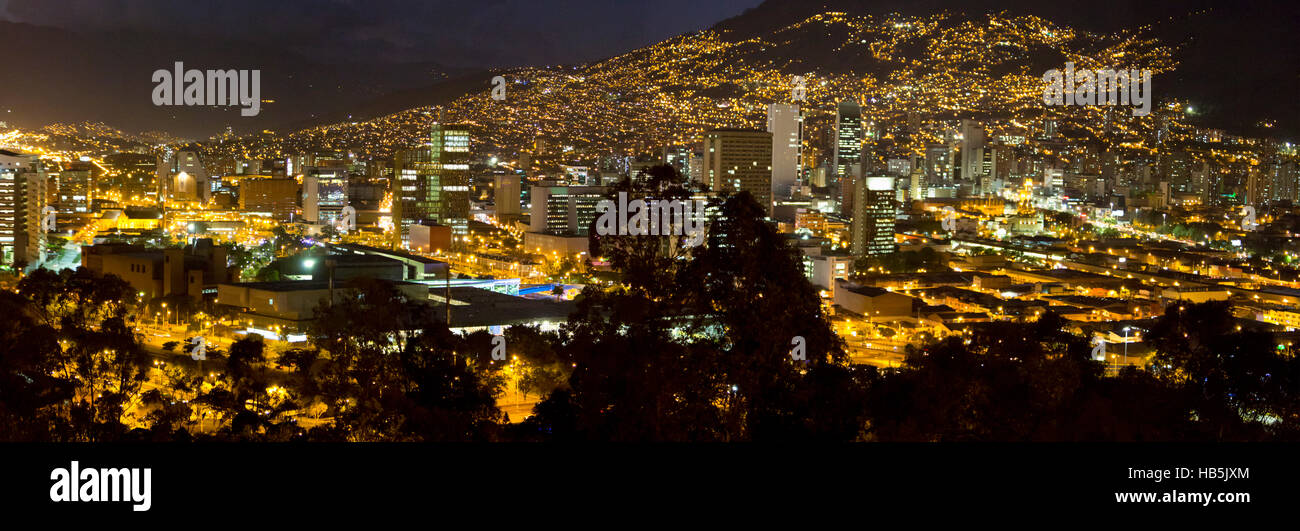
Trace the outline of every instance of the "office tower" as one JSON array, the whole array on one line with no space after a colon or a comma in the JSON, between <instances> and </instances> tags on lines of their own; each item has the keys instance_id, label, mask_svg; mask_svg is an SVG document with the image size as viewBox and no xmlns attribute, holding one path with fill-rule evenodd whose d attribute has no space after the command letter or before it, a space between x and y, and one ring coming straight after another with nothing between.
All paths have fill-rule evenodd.
<instances>
[{"instance_id":1,"label":"office tower","mask_svg":"<svg viewBox=\"0 0 1300 531\"><path fill-rule=\"evenodd\" d=\"M1158 174L1169 182L1174 192L1185 193L1196 193L1196 186L1192 177L1192 170L1195 164L1189 152L1185 150L1180 150L1169 152L1163 150L1159 153L1158 164Z\"/></svg>"},{"instance_id":2,"label":"office tower","mask_svg":"<svg viewBox=\"0 0 1300 531\"><path fill-rule=\"evenodd\" d=\"M1256 168L1252 167L1248 171L1246 182L1246 190L1245 205L1262 205L1268 203L1273 194L1272 183L1266 176L1262 176L1260 171Z\"/></svg>"},{"instance_id":3,"label":"office tower","mask_svg":"<svg viewBox=\"0 0 1300 531\"><path fill-rule=\"evenodd\" d=\"M0 150L0 249L4 265L13 266L39 262L42 258L44 242L42 224L47 196L46 184L47 178L38 156Z\"/></svg>"},{"instance_id":4,"label":"office tower","mask_svg":"<svg viewBox=\"0 0 1300 531\"><path fill-rule=\"evenodd\" d=\"M395 222L395 244L400 247L409 243L410 225L418 223L434 223L452 228L453 247L457 247L468 232L470 171L469 132L466 126L451 124L433 124L427 141L414 149L399 152L395 158L393 190L393 218Z\"/></svg>"},{"instance_id":5,"label":"office tower","mask_svg":"<svg viewBox=\"0 0 1300 531\"><path fill-rule=\"evenodd\" d=\"M847 174L842 177L839 182L840 198L840 214L846 216L852 216L854 212L854 206L856 201L858 184L861 180L864 173L861 163L854 163L849 166Z\"/></svg>"},{"instance_id":6,"label":"office tower","mask_svg":"<svg viewBox=\"0 0 1300 531\"><path fill-rule=\"evenodd\" d=\"M93 188L92 183L91 171L83 169L64 169L59 172L56 178L53 174L47 181L54 184L50 187L54 193L54 204L60 213L86 213L91 212Z\"/></svg>"},{"instance_id":7,"label":"office tower","mask_svg":"<svg viewBox=\"0 0 1300 531\"><path fill-rule=\"evenodd\" d=\"M790 197L792 188L797 184L802 162L803 117L799 106L794 104L770 104L768 108L767 121L767 130L772 136L772 197L778 200Z\"/></svg>"},{"instance_id":8,"label":"office tower","mask_svg":"<svg viewBox=\"0 0 1300 531\"><path fill-rule=\"evenodd\" d=\"M522 199L521 195L522 189L520 175L516 174L494 176L494 200L497 218L499 223L509 223L520 218Z\"/></svg>"},{"instance_id":9,"label":"office tower","mask_svg":"<svg viewBox=\"0 0 1300 531\"><path fill-rule=\"evenodd\" d=\"M299 154L289 157L284 161L286 170L290 174L306 174L309 168L338 168L346 170L353 166L354 158L352 154L341 152L313 152Z\"/></svg>"},{"instance_id":10,"label":"office tower","mask_svg":"<svg viewBox=\"0 0 1300 531\"><path fill-rule=\"evenodd\" d=\"M1065 189L1064 178L1064 171L1058 168L1045 168L1043 171L1043 185L1049 195L1057 198L1063 194Z\"/></svg>"},{"instance_id":11,"label":"office tower","mask_svg":"<svg viewBox=\"0 0 1300 531\"><path fill-rule=\"evenodd\" d=\"M314 223L335 225L339 222L344 207L348 206L348 196L349 174L344 168L328 168L306 167L302 182L303 194L303 219L310 223Z\"/></svg>"},{"instance_id":12,"label":"office tower","mask_svg":"<svg viewBox=\"0 0 1300 531\"><path fill-rule=\"evenodd\" d=\"M861 163L862 145L862 125L861 108L857 103L851 100L838 103L837 107L834 146L835 147L833 164L835 169L835 178L837 182L850 174L850 165Z\"/></svg>"},{"instance_id":13,"label":"office tower","mask_svg":"<svg viewBox=\"0 0 1300 531\"><path fill-rule=\"evenodd\" d=\"M187 150L173 151L169 148L159 156L156 177L159 188L159 196L162 201L196 201L202 203L207 201L210 195L209 178L201 156L197 151Z\"/></svg>"},{"instance_id":14,"label":"office tower","mask_svg":"<svg viewBox=\"0 0 1300 531\"><path fill-rule=\"evenodd\" d=\"M749 192L770 216L772 211L772 134L766 131L735 129L714 129L706 132L704 136L704 162L705 182L715 194L735 194L742 191Z\"/></svg>"},{"instance_id":15,"label":"office tower","mask_svg":"<svg viewBox=\"0 0 1300 531\"><path fill-rule=\"evenodd\" d=\"M922 200L928 198L928 188L923 169L918 167L911 170L908 179L908 199L912 201Z\"/></svg>"},{"instance_id":16,"label":"office tower","mask_svg":"<svg viewBox=\"0 0 1300 531\"><path fill-rule=\"evenodd\" d=\"M1297 194L1300 183L1300 168L1295 161L1274 160L1266 166L1267 178L1270 182L1271 201L1297 201Z\"/></svg>"},{"instance_id":17,"label":"office tower","mask_svg":"<svg viewBox=\"0 0 1300 531\"><path fill-rule=\"evenodd\" d=\"M531 199L530 232L557 235L588 235L592 223L598 216L596 206L605 196L607 191L606 187L588 186L532 186L531 191Z\"/></svg>"},{"instance_id":18,"label":"office tower","mask_svg":"<svg viewBox=\"0 0 1300 531\"><path fill-rule=\"evenodd\" d=\"M960 146L960 179L968 183L981 183L985 170L985 134L983 128L978 122L963 119L960 124L961 141Z\"/></svg>"},{"instance_id":19,"label":"office tower","mask_svg":"<svg viewBox=\"0 0 1300 531\"><path fill-rule=\"evenodd\" d=\"M811 169L809 177L809 185L816 187L823 188L828 185L828 177L827 179L828 169L826 166L818 166Z\"/></svg>"},{"instance_id":20,"label":"office tower","mask_svg":"<svg viewBox=\"0 0 1300 531\"><path fill-rule=\"evenodd\" d=\"M1044 119L1044 139L1053 139L1057 137L1058 123L1056 119Z\"/></svg>"},{"instance_id":21,"label":"office tower","mask_svg":"<svg viewBox=\"0 0 1300 531\"><path fill-rule=\"evenodd\" d=\"M564 183L575 186L582 186L592 184L589 180L593 172L588 167L584 166L560 165L560 172L563 176ZM646 167L654 166L656 163L647 163Z\"/></svg>"},{"instance_id":22,"label":"office tower","mask_svg":"<svg viewBox=\"0 0 1300 531\"><path fill-rule=\"evenodd\" d=\"M299 193L299 184L295 179L289 178L261 177L254 176L240 180L239 191L240 209L249 212L267 213L274 219L278 221L293 221L296 213Z\"/></svg>"},{"instance_id":23,"label":"office tower","mask_svg":"<svg viewBox=\"0 0 1300 531\"><path fill-rule=\"evenodd\" d=\"M685 146L670 146L664 148L663 159L663 163L671 166L683 176L689 179L692 171L692 162L699 153L698 147L687 145Z\"/></svg>"},{"instance_id":24,"label":"office tower","mask_svg":"<svg viewBox=\"0 0 1300 531\"><path fill-rule=\"evenodd\" d=\"M854 256L869 256L887 254L894 252L894 235L895 215L893 177L873 176L858 180L854 195L854 212L851 228L851 251Z\"/></svg>"}]
</instances>

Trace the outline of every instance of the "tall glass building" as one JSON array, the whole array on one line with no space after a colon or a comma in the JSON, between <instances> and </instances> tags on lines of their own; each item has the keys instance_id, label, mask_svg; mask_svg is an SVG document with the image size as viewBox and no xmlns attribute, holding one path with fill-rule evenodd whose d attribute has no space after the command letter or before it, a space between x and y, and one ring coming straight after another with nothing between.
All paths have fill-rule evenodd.
<instances>
[{"instance_id":1,"label":"tall glass building","mask_svg":"<svg viewBox=\"0 0 1300 531\"><path fill-rule=\"evenodd\" d=\"M861 162L863 130L862 125L861 108L857 103L851 100L841 101L837 106L834 160L835 173L837 182L842 182L847 178L852 177L851 166Z\"/></svg>"},{"instance_id":2,"label":"tall glass building","mask_svg":"<svg viewBox=\"0 0 1300 531\"><path fill-rule=\"evenodd\" d=\"M470 136L467 126L450 124L434 124L426 142L414 149L399 152L395 158L393 189L393 218L395 222L395 244L405 248L409 243L410 226L414 224L435 224L451 227L453 248L467 235L470 198L469 146Z\"/></svg>"}]
</instances>

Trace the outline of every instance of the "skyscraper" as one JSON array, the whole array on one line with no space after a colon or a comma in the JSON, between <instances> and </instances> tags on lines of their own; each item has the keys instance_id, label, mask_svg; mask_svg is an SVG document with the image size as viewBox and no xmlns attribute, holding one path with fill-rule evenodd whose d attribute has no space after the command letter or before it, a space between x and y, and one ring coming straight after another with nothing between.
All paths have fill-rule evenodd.
<instances>
[{"instance_id":1,"label":"skyscraper","mask_svg":"<svg viewBox=\"0 0 1300 531\"><path fill-rule=\"evenodd\" d=\"M407 245L411 224L430 222L451 227L454 248L468 234L470 137L467 126L448 124L434 124L427 142L414 149L399 152L395 158L393 190L393 218L396 222L395 243L399 247Z\"/></svg>"},{"instance_id":2,"label":"skyscraper","mask_svg":"<svg viewBox=\"0 0 1300 531\"><path fill-rule=\"evenodd\" d=\"M960 147L960 178L970 184L981 183L985 173L985 134L981 124L972 120L961 120L960 127L961 142Z\"/></svg>"},{"instance_id":3,"label":"skyscraper","mask_svg":"<svg viewBox=\"0 0 1300 531\"><path fill-rule=\"evenodd\" d=\"M197 151L189 150L172 151L169 149L159 156L156 174L160 201L196 201L202 203L208 200L210 191L208 175L201 156Z\"/></svg>"},{"instance_id":4,"label":"skyscraper","mask_svg":"<svg viewBox=\"0 0 1300 531\"><path fill-rule=\"evenodd\" d=\"M29 264L40 260L44 241L42 228L43 210L46 205L46 175L38 156L0 150L0 253L4 265Z\"/></svg>"},{"instance_id":5,"label":"skyscraper","mask_svg":"<svg viewBox=\"0 0 1300 531\"><path fill-rule=\"evenodd\" d=\"M749 192L770 216L773 208L772 181L772 134L765 131L737 129L713 129L704 134L704 181L715 194L728 193L733 194L743 191Z\"/></svg>"},{"instance_id":6,"label":"skyscraper","mask_svg":"<svg viewBox=\"0 0 1300 531\"><path fill-rule=\"evenodd\" d=\"M894 178L885 176L875 176L858 179L854 192L854 212L851 228L851 251L854 256L869 256L887 254L894 252L894 227L895 223L894 190Z\"/></svg>"},{"instance_id":7,"label":"skyscraper","mask_svg":"<svg viewBox=\"0 0 1300 531\"><path fill-rule=\"evenodd\" d=\"M772 198L782 199L790 196L792 188L796 185L802 165L802 151L803 117L799 106L794 104L769 104L768 109L767 131L772 134Z\"/></svg>"},{"instance_id":8,"label":"skyscraper","mask_svg":"<svg viewBox=\"0 0 1300 531\"><path fill-rule=\"evenodd\" d=\"M340 220L343 208L348 205L348 172L341 168L326 168L306 167L303 177L303 219L310 223L335 224Z\"/></svg>"},{"instance_id":9,"label":"skyscraper","mask_svg":"<svg viewBox=\"0 0 1300 531\"><path fill-rule=\"evenodd\" d=\"M269 213L272 218L278 221L293 221L296 212L299 192L299 183L293 178L263 178L255 177L241 179L239 186L239 194L240 208L245 211Z\"/></svg>"},{"instance_id":10,"label":"skyscraper","mask_svg":"<svg viewBox=\"0 0 1300 531\"><path fill-rule=\"evenodd\" d=\"M497 219L501 223L510 223L518 219L521 215L522 194L521 176L517 174L506 174L494 176L494 200Z\"/></svg>"},{"instance_id":11,"label":"skyscraper","mask_svg":"<svg viewBox=\"0 0 1300 531\"><path fill-rule=\"evenodd\" d=\"M843 180L846 176L851 175L850 166L861 162L862 148L862 127L861 108L857 103L851 100L841 101L837 106L835 133L834 167L837 182Z\"/></svg>"},{"instance_id":12,"label":"skyscraper","mask_svg":"<svg viewBox=\"0 0 1300 531\"><path fill-rule=\"evenodd\" d=\"M52 181L57 182L54 192L55 197L54 201L60 213L91 213L93 187L91 170L85 169L61 169L57 175L57 179L47 179L47 184Z\"/></svg>"},{"instance_id":13,"label":"skyscraper","mask_svg":"<svg viewBox=\"0 0 1300 531\"><path fill-rule=\"evenodd\" d=\"M592 186L532 186L531 191L531 202L530 232L557 235L568 235L587 236L592 222L598 215L596 205L604 199L607 191L606 187Z\"/></svg>"}]
</instances>

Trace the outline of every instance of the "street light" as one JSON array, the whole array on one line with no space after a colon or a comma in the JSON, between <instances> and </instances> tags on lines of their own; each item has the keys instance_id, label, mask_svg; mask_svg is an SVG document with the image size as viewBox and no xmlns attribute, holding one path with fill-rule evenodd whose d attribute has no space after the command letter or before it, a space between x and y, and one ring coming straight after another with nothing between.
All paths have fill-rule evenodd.
<instances>
[{"instance_id":1,"label":"street light","mask_svg":"<svg viewBox=\"0 0 1300 531\"><path fill-rule=\"evenodd\" d=\"M1128 336L1128 332L1131 327L1127 326L1123 328L1125 341L1124 346L1124 365L1127 365L1127 356Z\"/></svg>"}]
</instances>

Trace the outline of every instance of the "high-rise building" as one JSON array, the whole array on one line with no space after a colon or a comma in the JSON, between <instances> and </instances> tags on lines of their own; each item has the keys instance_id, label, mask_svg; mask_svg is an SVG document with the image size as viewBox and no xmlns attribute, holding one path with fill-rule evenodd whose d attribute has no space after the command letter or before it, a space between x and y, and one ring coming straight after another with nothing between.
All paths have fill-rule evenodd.
<instances>
[{"instance_id":1,"label":"high-rise building","mask_svg":"<svg viewBox=\"0 0 1300 531\"><path fill-rule=\"evenodd\" d=\"M568 235L587 236L592 223L598 216L596 206L605 196L607 189L603 187L591 186L532 186L531 191L531 199L530 232L557 235Z\"/></svg>"},{"instance_id":2,"label":"high-rise building","mask_svg":"<svg viewBox=\"0 0 1300 531\"><path fill-rule=\"evenodd\" d=\"M1265 169L1268 175L1260 177L1269 181L1269 201L1295 201L1300 190L1300 166L1294 161L1275 160L1268 164Z\"/></svg>"},{"instance_id":3,"label":"high-rise building","mask_svg":"<svg viewBox=\"0 0 1300 531\"><path fill-rule=\"evenodd\" d=\"M44 242L43 233L43 213L47 197L46 185L47 177L38 156L0 150L0 253L4 265L30 264L41 260Z\"/></svg>"},{"instance_id":4,"label":"high-rise building","mask_svg":"<svg viewBox=\"0 0 1300 531\"><path fill-rule=\"evenodd\" d=\"M803 164L802 153L803 121L802 112L797 104L776 104L768 105L767 131L772 134L772 197L779 200L790 197L791 191L798 181L800 170Z\"/></svg>"},{"instance_id":5,"label":"high-rise building","mask_svg":"<svg viewBox=\"0 0 1300 531\"><path fill-rule=\"evenodd\" d=\"M414 149L399 152L395 158L393 189L393 218L395 222L395 244L401 247L409 242L410 225L418 223L433 223L451 227L454 248L467 235L470 200L469 144L470 136L467 126L450 124L433 124L427 141Z\"/></svg>"},{"instance_id":6,"label":"high-rise building","mask_svg":"<svg viewBox=\"0 0 1300 531\"><path fill-rule=\"evenodd\" d=\"M885 176L873 176L859 179L855 188L854 211L851 228L851 251L854 256L867 256L887 254L894 252L895 207L894 202L894 178Z\"/></svg>"},{"instance_id":7,"label":"high-rise building","mask_svg":"<svg viewBox=\"0 0 1300 531\"><path fill-rule=\"evenodd\" d=\"M854 212L854 207L857 195L858 184L861 180L864 174L862 166L859 162L849 165L847 173L841 177L839 182L840 198L840 214L851 217Z\"/></svg>"},{"instance_id":8,"label":"high-rise building","mask_svg":"<svg viewBox=\"0 0 1300 531\"><path fill-rule=\"evenodd\" d=\"M987 169L985 157L985 132L980 124L972 120L962 120L960 126L961 143L960 148L960 178L969 183L981 183Z\"/></svg>"},{"instance_id":9,"label":"high-rise building","mask_svg":"<svg viewBox=\"0 0 1300 531\"><path fill-rule=\"evenodd\" d=\"M517 174L507 174L494 176L494 200L497 218L499 223L508 223L518 219L521 215L522 196L521 176Z\"/></svg>"},{"instance_id":10,"label":"high-rise building","mask_svg":"<svg viewBox=\"0 0 1300 531\"><path fill-rule=\"evenodd\" d=\"M737 129L713 129L704 134L704 180L714 194L748 192L771 215L773 206L772 183L772 134L765 131Z\"/></svg>"},{"instance_id":11,"label":"high-rise building","mask_svg":"<svg viewBox=\"0 0 1300 531\"><path fill-rule=\"evenodd\" d=\"M700 155L698 146L686 145L664 147L663 153L663 163L671 166L681 174L689 179L692 173L692 165L696 157Z\"/></svg>"},{"instance_id":12,"label":"high-rise building","mask_svg":"<svg viewBox=\"0 0 1300 531\"><path fill-rule=\"evenodd\" d=\"M861 162L863 133L862 126L861 108L857 103L851 100L841 101L837 106L835 132L834 159L835 177L837 182L850 175L850 167Z\"/></svg>"},{"instance_id":13,"label":"high-rise building","mask_svg":"<svg viewBox=\"0 0 1300 531\"><path fill-rule=\"evenodd\" d=\"M303 193L303 217L306 222L333 225L339 222L344 207L348 206L348 195L349 175L346 169L306 167L304 172L302 185Z\"/></svg>"},{"instance_id":14,"label":"high-rise building","mask_svg":"<svg viewBox=\"0 0 1300 531\"><path fill-rule=\"evenodd\" d=\"M296 179L270 177L250 176L241 180L239 186L239 196L240 208L244 211L269 213L273 219L280 221L292 221L296 214L299 192L299 185Z\"/></svg>"},{"instance_id":15,"label":"high-rise building","mask_svg":"<svg viewBox=\"0 0 1300 531\"><path fill-rule=\"evenodd\" d=\"M55 192L54 204L60 213L87 213L91 211L93 189L91 171L83 169L66 169L59 171L56 178L52 175L50 180L57 184L52 187Z\"/></svg>"},{"instance_id":16,"label":"high-rise building","mask_svg":"<svg viewBox=\"0 0 1300 531\"><path fill-rule=\"evenodd\" d=\"M189 150L172 151L169 149L159 156L156 175L160 198L164 201L196 201L202 203L207 201L210 195L209 178L201 156L197 151Z\"/></svg>"}]
</instances>

